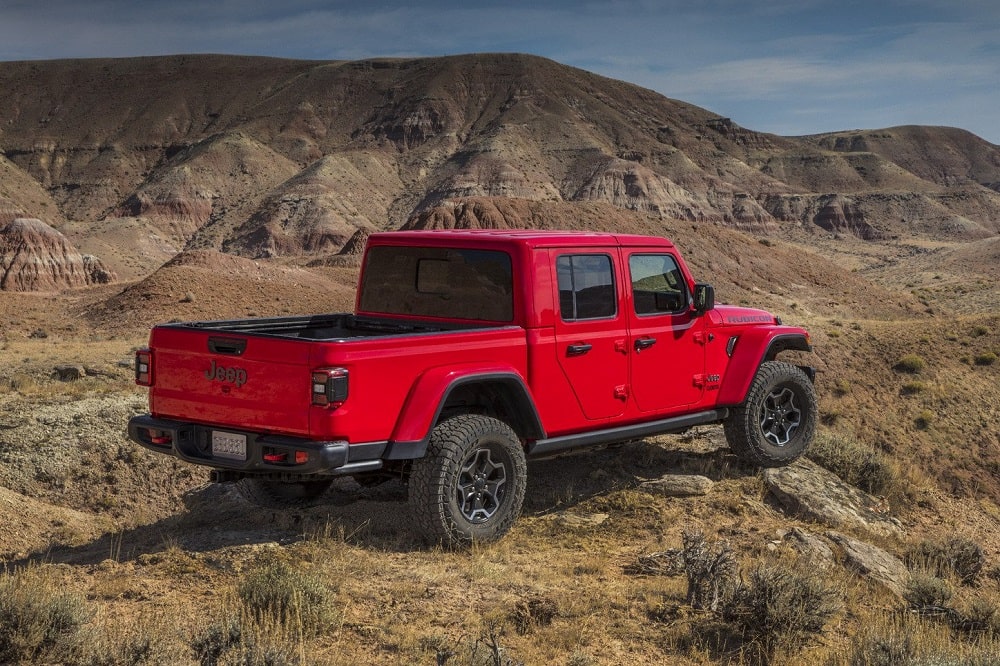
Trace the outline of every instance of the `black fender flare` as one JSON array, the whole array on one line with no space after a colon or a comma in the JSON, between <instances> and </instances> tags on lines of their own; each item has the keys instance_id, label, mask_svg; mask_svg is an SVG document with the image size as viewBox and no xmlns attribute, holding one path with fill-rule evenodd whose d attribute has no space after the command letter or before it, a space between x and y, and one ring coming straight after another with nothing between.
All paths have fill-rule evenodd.
<instances>
[{"instance_id":1,"label":"black fender flare","mask_svg":"<svg viewBox=\"0 0 1000 666\"><path fill-rule=\"evenodd\" d=\"M545 431L530 391L522 377L515 372L488 372L463 374L456 377L449 377L447 383L439 386L433 392L438 395L432 419L426 420L423 415L419 420L423 422L418 431L413 430L414 423L410 422L407 427L397 426L396 432L401 435L390 440L382 457L386 460L403 460L421 458L425 453L433 429L442 418L451 400L461 392L479 389L494 393L494 400L499 404L497 411L523 441L532 441L545 438ZM400 416L400 423L405 424L414 417L407 414L408 409L419 409L420 401L408 401ZM428 381L418 382L413 391L428 390L435 382L435 377Z\"/></svg>"}]
</instances>

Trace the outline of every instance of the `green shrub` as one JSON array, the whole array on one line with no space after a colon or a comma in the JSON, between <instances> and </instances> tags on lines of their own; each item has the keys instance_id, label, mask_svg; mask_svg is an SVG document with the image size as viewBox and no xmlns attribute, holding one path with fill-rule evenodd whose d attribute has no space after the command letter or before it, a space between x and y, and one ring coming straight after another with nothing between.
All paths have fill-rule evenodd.
<instances>
[{"instance_id":1,"label":"green shrub","mask_svg":"<svg viewBox=\"0 0 1000 666\"><path fill-rule=\"evenodd\" d=\"M244 610L260 624L276 622L283 626L299 630L306 635L316 635L331 625L338 615L334 607L334 594L317 576L293 567L286 562L276 559L268 559L244 577L238 588L238 595Z\"/></svg>"},{"instance_id":2,"label":"green shrub","mask_svg":"<svg viewBox=\"0 0 1000 666\"><path fill-rule=\"evenodd\" d=\"M769 663L778 647L798 647L808 636L821 632L826 623L841 610L841 592L833 587L824 576L814 570L800 571L779 566L759 566L750 572L746 579L738 584L721 608L721 616L743 639L745 645L757 651L756 658L764 663Z\"/></svg>"},{"instance_id":3,"label":"green shrub","mask_svg":"<svg viewBox=\"0 0 1000 666\"><path fill-rule=\"evenodd\" d=\"M996 636L1000 631L1000 614L993 602L982 596L973 599L962 612L957 613L952 622L952 626L955 630L970 634Z\"/></svg>"},{"instance_id":4,"label":"green shrub","mask_svg":"<svg viewBox=\"0 0 1000 666\"><path fill-rule=\"evenodd\" d=\"M844 481L872 494L882 495L897 481L898 474L889 457L870 446L862 443L853 437L821 431L816 436L806 453L807 457L838 476Z\"/></svg>"},{"instance_id":5,"label":"green shrub","mask_svg":"<svg viewBox=\"0 0 1000 666\"><path fill-rule=\"evenodd\" d=\"M953 592L950 586L946 581L931 574L919 572L912 575L907 585L904 597L913 609L944 608L952 596Z\"/></svg>"},{"instance_id":6,"label":"green shrub","mask_svg":"<svg viewBox=\"0 0 1000 666\"><path fill-rule=\"evenodd\" d=\"M932 540L924 540L910 547L903 558L911 569L923 569L939 577L956 576L963 585L974 585L985 566L986 560L982 547L974 541L963 537L951 537L942 541Z\"/></svg>"},{"instance_id":7,"label":"green shrub","mask_svg":"<svg viewBox=\"0 0 1000 666\"><path fill-rule=\"evenodd\" d=\"M846 665L851 666L1000 666L1000 659L996 652L996 645L990 641L962 643L927 637L928 624L912 616L899 618L887 623L876 623L853 637L846 652ZM845 663L838 659L831 659L826 663L830 666Z\"/></svg>"},{"instance_id":8,"label":"green shrub","mask_svg":"<svg viewBox=\"0 0 1000 666\"><path fill-rule=\"evenodd\" d=\"M190 644L197 662L201 666L291 666L300 663L295 645L284 642L278 637L271 635L262 640L260 628L234 618L210 625L192 639Z\"/></svg>"},{"instance_id":9,"label":"green shrub","mask_svg":"<svg viewBox=\"0 0 1000 666\"><path fill-rule=\"evenodd\" d=\"M60 661L55 656L65 653L80 628L88 620L88 612L83 597L70 591L45 568L33 567L0 574L0 663L31 663Z\"/></svg>"},{"instance_id":10,"label":"green shrub","mask_svg":"<svg viewBox=\"0 0 1000 666\"><path fill-rule=\"evenodd\" d=\"M900 358L893 367L896 371L912 374L922 371L926 365L924 359L918 355L914 354L907 354Z\"/></svg>"},{"instance_id":11,"label":"green shrub","mask_svg":"<svg viewBox=\"0 0 1000 666\"><path fill-rule=\"evenodd\" d=\"M172 624L163 622L159 616L153 620L124 618L92 624L80 631L73 656L66 662L79 666L169 666L180 663L187 663L184 644L180 642Z\"/></svg>"},{"instance_id":12,"label":"green shrub","mask_svg":"<svg viewBox=\"0 0 1000 666\"><path fill-rule=\"evenodd\" d=\"M994 364L998 359L998 355L993 352L986 352L977 355L973 358L975 365L980 366L989 366Z\"/></svg>"},{"instance_id":13,"label":"green shrub","mask_svg":"<svg viewBox=\"0 0 1000 666\"><path fill-rule=\"evenodd\" d=\"M923 382L914 380L906 382L901 386L901 395L915 395L923 392L927 389L927 385Z\"/></svg>"},{"instance_id":14,"label":"green shrub","mask_svg":"<svg viewBox=\"0 0 1000 666\"><path fill-rule=\"evenodd\" d=\"M216 666L224 655L234 648L240 646L242 638L242 628L240 622L231 618L228 622L213 623L191 639L191 647L199 664L203 666Z\"/></svg>"},{"instance_id":15,"label":"green shrub","mask_svg":"<svg viewBox=\"0 0 1000 666\"><path fill-rule=\"evenodd\" d=\"M928 429L935 419L935 415L934 412L928 409L924 409L915 417L914 422L917 427L922 430Z\"/></svg>"},{"instance_id":16,"label":"green shrub","mask_svg":"<svg viewBox=\"0 0 1000 666\"><path fill-rule=\"evenodd\" d=\"M728 542L707 542L702 532L684 530L683 535L683 548L681 552L681 558L688 585L686 602L694 608L716 611L723 598L729 594L735 583L738 573L738 567L734 553Z\"/></svg>"}]
</instances>

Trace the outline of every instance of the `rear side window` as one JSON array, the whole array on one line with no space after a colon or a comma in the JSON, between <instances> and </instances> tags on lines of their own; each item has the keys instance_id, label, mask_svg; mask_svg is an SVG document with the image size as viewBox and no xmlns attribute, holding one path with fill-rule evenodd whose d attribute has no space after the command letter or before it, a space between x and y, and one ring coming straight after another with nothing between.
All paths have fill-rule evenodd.
<instances>
[{"instance_id":1,"label":"rear side window","mask_svg":"<svg viewBox=\"0 0 1000 666\"><path fill-rule=\"evenodd\" d=\"M611 258L607 255L592 254L594 255L565 255L557 258L557 271L561 318L566 321L615 317L617 311L617 303Z\"/></svg>"},{"instance_id":2,"label":"rear side window","mask_svg":"<svg viewBox=\"0 0 1000 666\"><path fill-rule=\"evenodd\" d=\"M687 291L683 275L674 257L668 254L651 254L649 255L632 255L629 259L634 308L637 315L643 315L680 312L686 309L688 304Z\"/></svg>"},{"instance_id":3,"label":"rear side window","mask_svg":"<svg viewBox=\"0 0 1000 666\"><path fill-rule=\"evenodd\" d=\"M513 321L512 264L508 254L498 251L419 247L374 246L368 251L361 290L360 310L367 312L442 318L505 322Z\"/></svg>"}]
</instances>

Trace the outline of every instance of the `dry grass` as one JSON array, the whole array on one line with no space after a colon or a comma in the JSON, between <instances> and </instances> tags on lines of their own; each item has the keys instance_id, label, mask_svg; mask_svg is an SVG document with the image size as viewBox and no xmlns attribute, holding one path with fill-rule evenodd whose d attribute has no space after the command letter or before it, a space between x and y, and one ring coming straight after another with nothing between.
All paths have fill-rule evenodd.
<instances>
[{"instance_id":1,"label":"dry grass","mask_svg":"<svg viewBox=\"0 0 1000 666\"><path fill-rule=\"evenodd\" d=\"M81 595L65 588L64 574L51 567L33 566L4 572L0 577L0 663L50 663L60 661L68 656L80 630L88 618L88 609Z\"/></svg>"},{"instance_id":2,"label":"dry grass","mask_svg":"<svg viewBox=\"0 0 1000 666\"><path fill-rule=\"evenodd\" d=\"M94 339L83 341L58 337L49 337L41 340L29 339L9 341L0 352L0 400L5 396L19 397L35 402L77 400L90 395L109 394L127 390L133 383L132 357L134 350L145 343L139 338L117 341ZM87 373L76 381L58 381L53 370L60 365L81 366Z\"/></svg>"},{"instance_id":3,"label":"dry grass","mask_svg":"<svg viewBox=\"0 0 1000 666\"><path fill-rule=\"evenodd\" d=\"M871 446L862 443L852 436L837 433L830 431L820 430L807 452L807 456L839 477L846 482L874 495L905 495L905 489L898 486L903 482L898 469L889 456Z\"/></svg>"}]
</instances>

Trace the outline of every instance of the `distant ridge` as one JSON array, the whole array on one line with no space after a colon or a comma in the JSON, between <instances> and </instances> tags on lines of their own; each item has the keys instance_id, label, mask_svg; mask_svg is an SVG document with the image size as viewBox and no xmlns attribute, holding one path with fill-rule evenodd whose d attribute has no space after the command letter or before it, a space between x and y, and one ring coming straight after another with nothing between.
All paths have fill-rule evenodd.
<instances>
[{"instance_id":1,"label":"distant ridge","mask_svg":"<svg viewBox=\"0 0 1000 666\"><path fill-rule=\"evenodd\" d=\"M128 241L110 249L131 277L147 274L161 263L161 254L136 250L142 232L182 249L215 249L251 258L334 256L358 230L394 229L447 202L480 198L507 198L551 204L600 202L660 219L712 223L763 235L792 229L878 240L916 234L944 240L972 240L996 236L1000 228L1000 148L962 130L936 127L904 127L792 137L758 133L704 109L641 88L527 54L477 54L436 58L322 62L212 55L0 63L0 119L0 209L41 220L64 233L84 251L95 246L104 256L117 228Z\"/></svg>"}]
</instances>

